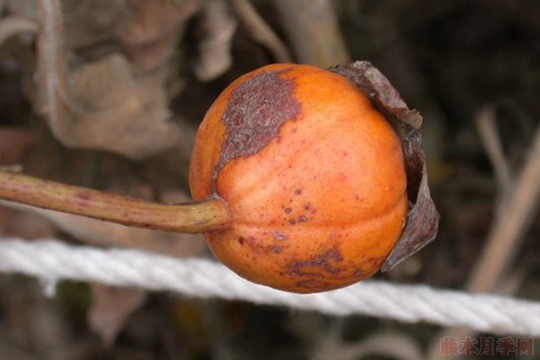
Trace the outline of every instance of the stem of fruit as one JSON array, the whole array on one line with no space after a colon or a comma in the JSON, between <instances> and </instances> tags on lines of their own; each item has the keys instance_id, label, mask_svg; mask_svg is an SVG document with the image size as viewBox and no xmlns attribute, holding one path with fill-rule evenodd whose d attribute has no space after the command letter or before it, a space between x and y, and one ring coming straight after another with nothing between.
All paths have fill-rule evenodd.
<instances>
[{"instance_id":1,"label":"stem of fruit","mask_svg":"<svg viewBox=\"0 0 540 360\"><path fill-rule=\"evenodd\" d=\"M230 221L229 207L223 199L212 199L197 203L175 204L163 204L148 202L125 196L56 182L5 171L0 171L0 199L12 201L58 211L75 214L136 227L178 232L198 233L212 230L228 228Z\"/></svg>"}]
</instances>

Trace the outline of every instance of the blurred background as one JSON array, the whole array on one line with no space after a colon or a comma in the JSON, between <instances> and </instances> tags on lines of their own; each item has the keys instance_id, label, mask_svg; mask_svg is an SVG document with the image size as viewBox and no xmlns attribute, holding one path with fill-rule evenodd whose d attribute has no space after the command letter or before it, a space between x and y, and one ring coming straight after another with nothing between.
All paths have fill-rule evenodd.
<instances>
[{"instance_id":1,"label":"blurred background","mask_svg":"<svg viewBox=\"0 0 540 360\"><path fill-rule=\"evenodd\" d=\"M434 242L390 273L375 277L397 283L420 283L436 287L496 292L538 301L540 297L540 216L538 212L540 152L540 2L533 0L310 0L0 0L0 166L38 176L156 201L173 202L188 201L187 172L194 133L206 110L223 88L241 74L272 62L299 62L325 67L354 60L369 60L389 78L410 107L418 109L424 117L424 138L432 193L442 217L440 233ZM281 359L435 359L440 351L440 338L449 333L439 327L422 324L410 325L360 315L342 318L249 303L192 299L169 293L115 288L97 284L62 282L53 297L45 296L42 284L27 277L2 274L0 278L0 360L28 360ZM56 213L0 207L0 235L30 239L53 237L70 242L103 247L120 246L183 257L194 256L211 257L201 237L131 229ZM488 334L452 333L460 339ZM59 90L51 94L46 85L56 81Z\"/></svg>"}]
</instances>

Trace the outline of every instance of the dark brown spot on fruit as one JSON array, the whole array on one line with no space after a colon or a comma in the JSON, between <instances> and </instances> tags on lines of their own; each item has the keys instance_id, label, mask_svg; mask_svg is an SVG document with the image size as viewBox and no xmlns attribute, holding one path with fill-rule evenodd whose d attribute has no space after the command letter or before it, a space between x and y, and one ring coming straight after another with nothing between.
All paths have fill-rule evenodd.
<instances>
[{"instance_id":1,"label":"dark brown spot on fruit","mask_svg":"<svg viewBox=\"0 0 540 360\"><path fill-rule=\"evenodd\" d=\"M299 217L299 222L306 222L308 220L306 216L304 215L303 215Z\"/></svg>"},{"instance_id":2,"label":"dark brown spot on fruit","mask_svg":"<svg viewBox=\"0 0 540 360\"><path fill-rule=\"evenodd\" d=\"M294 98L293 93L295 86L294 80L281 78L280 74L285 73L289 70L263 71L249 79L232 92L222 119L226 127L226 133L221 150L220 158L214 169L213 178L216 179L219 172L225 165L236 158L249 156L257 153L276 137L282 125L287 121L295 118L301 111L301 104Z\"/></svg>"},{"instance_id":3,"label":"dark brown spot on fruit","mask_svg":"<svg viewBox=\"0 0 540 360\"><path fill-rule=\"evenodd\" d=\"M288 268L291 275L296 276L320 276L320 270L322 270L333 275L339 274L342 270L338 264L344 260L341 254L337 249L330 249L324 253L307 260L295 261L289 264Z\"/></svg>"},{"instance_id":4,"label":"dark brown spot on fruit","mask_svg":"<svg viewBox=\"0 0 540 360\"><path fill-rule=\"evenodd\" d=\"M302 190L300 189L296 189L294 192L295 195L300 195L302 192Z\"/></svg>"},{"instance_id":5,"label":"dark brown spot on fruit","mask_svg":"<svg viewBox=\"0 0 540 360\"><path fill-rule=\"evenodd\" d=\"M238 240L238 241L240 245L244 245L245 239L242 237L241 236Z\"/></svg>"},{"instance_id":6,"label":"dark brown spot on fruit","mask_svg":"<svg viewBox=\"0 0 540 360\"><path fill-rule=\"evenodd\" d=\"M292 212L292 208L288 207L286 209L285 207L285 212L286 214L290 214Z\"/></svg>"},{"instance_id":7,"label":"dark brown spot on fruit","mask_svg":"<svg viewBox=\"0 0 540 360\"><path fill-rule=\"evenodd\" d=\"M276 254L281 253L282 251L282 247L280 246L273 246L272 248L272 252Z\"/></svg>"}]
</instances>

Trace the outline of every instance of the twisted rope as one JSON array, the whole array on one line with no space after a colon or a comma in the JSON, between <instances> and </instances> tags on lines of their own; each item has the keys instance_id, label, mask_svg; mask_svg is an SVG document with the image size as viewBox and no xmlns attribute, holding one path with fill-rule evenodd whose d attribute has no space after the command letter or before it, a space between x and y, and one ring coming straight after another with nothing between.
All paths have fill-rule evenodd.
<instances>
[{"instance_id":1,"label":"twisted rope","mask_svg":"<svg viewBox=\"0 0 540 360\"><path fill-rule=\"evenodd\" d=\"M193 258L179 259L132 250L118 249L104 250L88 247L72 246L53 240L29 242L16 239L0 239L0 271L8 273L17 272L50 281L68 280L91 281L118 286L128 286L160 291L172 291L189 296L208 298L213 297L248 301L258 304L277 305L341 316L355 314L389 318L409 323L424 322L447 326L465 326L480 331L540 337L540 303L487 294L471 294L447 290L441 290L419 285L398 285L377 281L366 281L343 289L317 294L302 295L287 293L251 283L239 277L223 266L211 260Z\"/></svg>"}]
</instances>

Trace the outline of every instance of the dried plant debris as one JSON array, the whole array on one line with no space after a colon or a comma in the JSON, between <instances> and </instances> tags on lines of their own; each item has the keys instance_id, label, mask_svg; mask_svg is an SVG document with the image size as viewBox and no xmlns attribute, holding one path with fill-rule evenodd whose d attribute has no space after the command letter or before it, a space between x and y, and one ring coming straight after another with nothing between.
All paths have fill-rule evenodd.
<instances>
[{"instance_id":1,"label":"dried plant debris","mask_svg":"<svg viewBox=\"0 0 540 360\"><path fill-rule=\"evenodd\" d=\"M123 328L129 319L131 314L143 306L148 296L146 291L140 289L120 288L99 284L91 284L92 300L92 305L88 315L88 320L90 328L97 334L98 334L106 346L111 346L119 333Z\"/></svg>"},{"instance_id":2,"label":"dried plant debris","mask_svg":"<svg viewBox=\"0 0 540 360\"><path fill-rule=\"evenodd\" d=\"M337 2L328 0L271 0L278 12L281 23L292 46L292 51L296 56L297 62L311 64L323 67L327 67L341 62L350 61L350 56L340 29L334 7Z\"/></svg>"},{"instance_id":3,"label":"dried plant debris","mask_svg":"<svg viewBox=\"0 0 540 360\"><path fill-rule=\"evenodd\" d=\"M232 63L231 44L237 25L236 19L233 15L227 1L221 0L209 0L203 6L201 13L201 26L203 37L199 43L200 60L195 69L195 73L198 79L202 81L209 81L215 79L229 69Z\"/></svg>"},{"instance_id":4,"label":"dried plant debris","mask_svg":"<svg viewBox=\"0 0 540 360\"><path fill-rule=\"evenodd\" d=\"M196 0L173 1L167 0L134 0L130 1L118 0L62 0L62 15L67 30L65 36L66 47L72 50L77 50L91 58L100 57L112 52L119 52L126 56L133 67L139 71L150 72L164 66L169 62L179 40L183 36L187 23L198 10L203 2Z\"/></svg>"},{"instance_id":5,"label":"dried plant debris","mask_svg":"<svg viewBox=\"0 0 540 360\"><path fill-rule=\"evenodd\" d=\"M4 18L0 22L0 46L7 40L13 36L21 34L28 33L33 34L37 32L38 28L37 23L32 19L16 16L12 16Z\"/></svg>"},{"instance_id":6,"label":"dried plant debris","mask_svg":"<svg viewBox=\"0 0 540 360\"><path fill-rule=\"evenodd\" d=\"M286 45L270 25L265 20L249 0L231 0L231 4L235 11L241 23L247 30L253 39L267 48L271 52L274 61L282 63L293 62L293 59Z\"/></svg>"},{"instance_id":7,"label":"dried plant debris","mask_svg":"<svg viewBox=\"0 0 540 360\"><path fill-rule=\"evenodd\" d=\"M162 72L156 75L144 77L137 76L130 62L122 55L118 54L105 57L74 69L68 69L64 47L64 33L59 1L55 0L42 0L38 44L37 109L48 117L51 129L56 138L67 146L105 150L121 154L128 157L137 159L150 156L170 148L182 142L182 133L173 120L167 104L169 100L165 88L166 74Z\"/></svg>"},{"instance_id":8,"label":"dried plant debris","mask_svg":"<svg viewBox=\"0 0 540 360\"><path fill-rule=\"evenodd\" d=\"M370 96L375 105L384 115L394 128L401 139L404 153L408 186L407 190L411 204L412 203L404 230L400 239L383 265L382 271L390 271L402 261L414 254L434 239L438 232L439 216L431 197L428 182L425 154L422 145L422 138L420 130L422 125L422 116L415 110L409 109L397 91L380 71L367 61L359 61L333 66L330 70L342 75L354 83L363 91Z\"/></svg>"}]
</instances>

